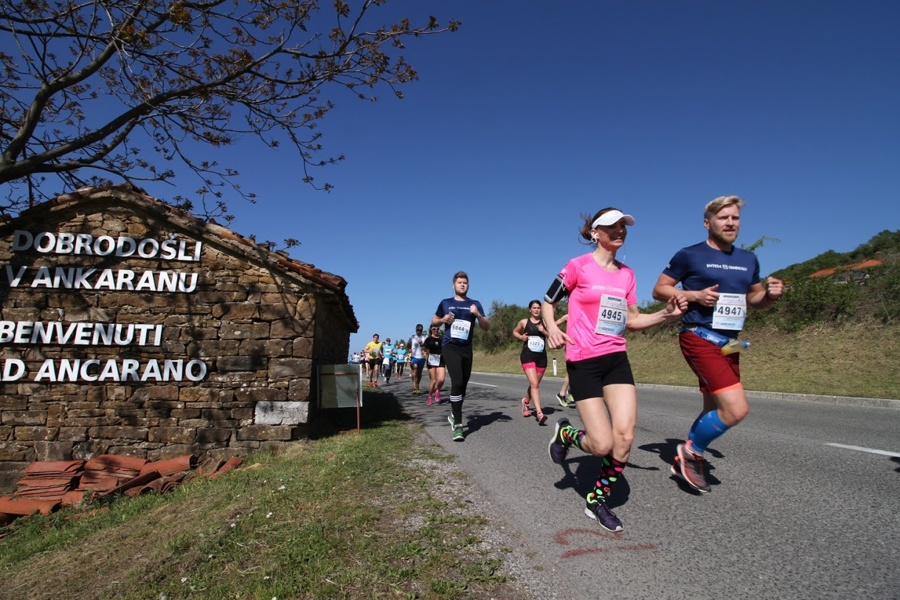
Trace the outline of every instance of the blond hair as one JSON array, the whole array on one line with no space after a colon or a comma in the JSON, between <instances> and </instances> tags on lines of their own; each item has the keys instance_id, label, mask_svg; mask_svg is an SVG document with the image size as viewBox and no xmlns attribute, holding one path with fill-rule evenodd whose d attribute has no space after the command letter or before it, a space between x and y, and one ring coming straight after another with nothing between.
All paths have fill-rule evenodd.
<instances>
[{"instance_id":1,"label":"blond hair","mask_svg":"<svg viewBox=\"0 0 900 600\"><path fill-rule=\"evenodd\" d=\"M709 219L714 216L725 207L735 205L739 210L747 203L738 196L732 195L730 196L722 196L718 197L706 204L704 211L704 219Z\"/></svg>"}]
</instances>

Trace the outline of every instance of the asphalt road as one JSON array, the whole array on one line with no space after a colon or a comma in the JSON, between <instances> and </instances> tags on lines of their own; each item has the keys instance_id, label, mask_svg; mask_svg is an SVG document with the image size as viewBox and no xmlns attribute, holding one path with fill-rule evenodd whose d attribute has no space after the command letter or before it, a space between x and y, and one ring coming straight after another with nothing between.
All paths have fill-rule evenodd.
<instances>
[{"instance_id":1,"label":"asphalt road","mask_svg":"<svg viewBox=\"0 0 900 600\"><path fill-rule=\"evenodd\" d=\"M564 468L552 463L546 452L554 421L564 414L579 426L577 411L551 402L562 380L548 377L541 389L549 419L546 427L521 416L520 403L526 384L524 376L473 374L464 407L465 442L453 442L448 422L449 404L426 406L426 395L413 396L408 378L386 387L436 442L456 458L457 465L479 489L480 511L519 545L515 550L527 558L540 598L688 599L725 598L900 599L900 401L873 402L834 398L800 402L796 397L750 393L751 413L745 421L709 447L711 493L700 496L670 474L675 445L682 439L701 406L698 392L686 388L639 386L639 418L631 459L610 503L624 524L624 532L611 534L583 515L583 497L593 483L599 460L573 449Z\"/></svg>"}]
</instances>

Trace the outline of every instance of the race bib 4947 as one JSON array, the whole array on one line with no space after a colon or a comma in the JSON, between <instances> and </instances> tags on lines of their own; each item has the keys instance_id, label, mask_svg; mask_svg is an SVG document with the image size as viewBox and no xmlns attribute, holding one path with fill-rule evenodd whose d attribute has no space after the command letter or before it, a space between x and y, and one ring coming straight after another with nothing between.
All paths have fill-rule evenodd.
<instances>
[{"instance_id":1,"label":"race bib 4947","mask_svg":"<svg viewBox=\"0 0 900 600\"><path fill-rule=\"evenodd\" d=\"M742 330L747 313L746 302L746 294L741 294L721 293L715 306L712 324L713 329L734 330Z\"/></svg>"}]
</instances>

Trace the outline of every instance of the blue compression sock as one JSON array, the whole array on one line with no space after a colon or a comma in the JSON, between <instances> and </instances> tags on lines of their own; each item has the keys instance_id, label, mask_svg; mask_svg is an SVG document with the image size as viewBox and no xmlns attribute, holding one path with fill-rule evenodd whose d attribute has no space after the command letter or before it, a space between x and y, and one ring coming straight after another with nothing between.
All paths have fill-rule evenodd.
<instances>
[{"instance_id":1,"label":"blue compression sock","mask_svg":"<svg viewBox=\"0 0 900 600\"><path fill-rule=\"evenodd\" d=\"M699 423L702 418L706 413L700 413L690 427L688 439L693 441L694 434Z\"/></svg>"},{"instance_id":2,"label":"blue compression sock","mask_svg":"<svg viewBox=\"0 0 900 600\"><path fill-rule=\"evenodd\" d=\"M718 415L717 410L713 410L704 414L696 421L689 438L691 442L692 449L699 453L703 453L709 444L727 431L730 427L723 423Z\"/></svg>"}]
</instances>

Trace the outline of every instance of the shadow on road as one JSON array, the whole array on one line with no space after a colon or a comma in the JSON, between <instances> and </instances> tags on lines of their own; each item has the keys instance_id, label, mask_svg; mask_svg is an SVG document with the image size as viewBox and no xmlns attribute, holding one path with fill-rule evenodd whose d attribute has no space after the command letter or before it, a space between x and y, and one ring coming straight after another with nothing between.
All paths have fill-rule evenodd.
<instances>
[{"instance_id":1,"label":"shadow on road","mask_svg":"<svg viewBox=\"0 0 900 600\"><path fill-rule=\"evenodd\" d=\"M602 463L601 458L590 455L579 455L567 459L563 466L565 474L563 478L556 482L554 486L559 489L571 488L582 498L586 497L594 488ZM611 509L626 504L630 495L630 486L625 474L615 485L611 496L607 502ZM575 473L571 470L573 463L575 467Z\"/></svg>"},{"instance_id":2,"label":"shadow on road","mask_svg":"<svg viewBox=\"0 0 900 600\"><path fill-rule=\"evenodd\" d=\"M674 458L677 449L677 445L685 441L681 439L668 438L664 442L645 444L638 447L639 450L659 455L661 461L668 465L666 469L669 472L675 463ZM700 492L689 485L680 477L673 474L669 478L674 480L682 491L695 495L700 495ZM707 467L706 475L707 483L711 486L719 485L721 482L711 472L715 470L715 466L707 461L706 467ZM708 447L706 452L716 458L724 458L724 454Z\"/></svg>"}]
</instances>

